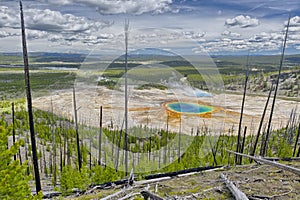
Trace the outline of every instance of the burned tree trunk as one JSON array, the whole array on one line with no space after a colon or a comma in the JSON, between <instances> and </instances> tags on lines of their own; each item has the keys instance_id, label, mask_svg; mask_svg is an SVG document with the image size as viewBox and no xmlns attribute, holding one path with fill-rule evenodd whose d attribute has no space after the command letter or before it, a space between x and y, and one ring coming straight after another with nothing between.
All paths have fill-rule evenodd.
<instances>
[{"instance_id":1,"label":"burned tree trunk","mask_svg":"<svg viewBox=\"0 0 300 200\"><path fill-rule=\"evenodd\" d=\"M125 35L125 138L124 136L125 144L125 174L127 177L128 173L128 81L127 83L128 76L127 74L128 64L127 60L128 56L128 37L129 21L127 20L125 20L125 25L124 29Z\"/></svg>"},{"instance_id":2,"label":"burned tree trunk","mask_svg":"<svg viewBox=\"0 0 300 200\"><path fill-rule=\"evenodd\" d=\"M238 135L237 141L236 152L240 152L241 145L240 143L241 135L242 121L243 117L243 113L245 101L246 94L248 81L249 76L249 72L248 59L247 61L247 67L245 80L243 96L242 104L241 109L241 113L239 122ZM235 159L235 163L238 163L239 159L240 159L238 155L236 155Z\"/></svg>"},{"instance_id":3,"label":"burned tree trunk","mask_svg":"<svg viewBox=\"0 0 300 200\"><path fill-rule=\"evenodd\" d=\"M52 148L53 164L53 183L55 187L57 183L56 168L56 141L55 132L54 125L52 123L54 122L52 121L51 124L52 141ZM53 101L51 97L51 107L52 119L53 121L54 120L53 107Z\"/></svg>"},{"instance_id":4,"label":"burned tree trunk","mask_svg":"<svg viewBox=\"0 0 300 200\"><path fill-rule=\"evenodd\" d=\"M288 33L290 21L290 19L289 17L286 30L285 37L283 43L282 53L281 55L280 64L279 68L278 75L275 88L274 96L270 113L270 116L267 130L265 142L264 142L262 151L263 155L264 157L265 155L268 147L267 147L270 134L271 130L271 125L272 121L273 113L275 106L276 99L277 95L279 81L281 73L284 57L286 45Z\"/></svg>"},{"instance_id":5,"label":"burned tree trunk","mask_svg":"<svg viewBox=\"0 0 300 200\"><path fill-rule=\"evenodd\" d=\"M82 166L82 162L80 148L80 144L79 137L78 128L77 113L78 110L76 106L76 101L75 88L73 88L73 96L74 112L75 127L76 135L76 141L77 147L78 159L78 163L79 171L80 171Z\"/></svg>"},{"instance_id":6,"label":"burned tree trunk","mask_svg":"<svg viewBox=\"0 0 300 200\"><path fill-rule=\"evenodd\" d=\"M14 103L12 103L12 127L13 125L12 129L14 130L12 130L13 136L13 144L15 144L15 114ZM14 155L14 160L16 160L16 155Z\"/></svg>"},{"instance_id":7,"label":"burned tree trunk","mask_svg":"<svg viewBox=\"0 0 300 200\"><path fill-rule=\"evenodd\" d=\"M261 119L258 130L255 141L253 148L253 149L250 155L253 156L255 155L255 153L257 146L261 131L262 127L266 112L269 102L270 98L273 88L273 83L270 89L266 103L264 109Z\"/></svg>"},{"instance_id":8,"label":"burned tree trunk","mask_svg":"<svg viewBox=\"0 0 300 200\"><path fill-rule=\"evenodd\" d=\"M29 120L30 134L32 149L33 164L34 170L35 179L36 187L36 193L40 192L42 190L41 187L40 177L38 164L38 160L37 153L35 136L34 129L34 124L32 108L32 104L31 93L30 84L29 67L27 49L26 41L25 26L23 12L22 4L22 0L20 0L20 14L21 20L22 38L23 54L24 64L25 80L25 84L27 100L28 112Z\"/></svg>"},{"instance_id":9,"label":"burned tree trunk","mask_svg":"<svg viewBox=\"0 0 300 200\"><path fill-rule=\"evenodd\" d=\"M241 148L240 153L243 153L245 144L247 130L247 126L245 126L244 131L243 139ZM240 166L242 163L242 157L240 157L239 162Z\"/></svg>"},{"instance_id":10,"label":"burned tree trunk","mask_svg":"<svg viewBox=\"0 0 300 200\"><path fill-rule=\"evenodd\" d=\"M102 105L100 108L100 113L99 118L100 116L100 122L99 127L100 125L99 134L99 145L98 160L98 165L101 165L101 159L102 143Z\"/></svg>"},{"instance_id":11,"label":"burned tree trunk","mask_svg":"<svg viewBox=\"0 0 300 200\"><path fill-rule=\"evenodd\" d=\"M297 134L295 143L293 153L293 158L295 156L298 142L299 141L300 131L300 124L299 122L298 133Z\"/></svg>"}]
</instances>

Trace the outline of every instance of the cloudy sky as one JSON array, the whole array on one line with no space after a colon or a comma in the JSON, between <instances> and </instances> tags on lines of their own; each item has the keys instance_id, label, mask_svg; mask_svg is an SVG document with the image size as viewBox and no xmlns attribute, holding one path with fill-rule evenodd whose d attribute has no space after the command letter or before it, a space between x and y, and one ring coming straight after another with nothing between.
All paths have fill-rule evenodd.
<instances>
[{"instance_id":1,"label":"cloudy sky","mask_svg":"<svg viewBox=\"0 0 300 200\"><path fill-rule=\"evenodd\" d=\"M282 40L289 16L291 17L287 53L300 53L300 5L299 0L181 0L34 0L23 0L23 4L28 42L28 52L81 52L88 53L95 49L107 53L124 50L124 22L126 18L130 21L129 40L129 46L130 50L149 47L173 50L178 49L196 52L206 52L213 54L240 54L250 52L269 54L279 54L282 44ZM0 52L21 52L19 1L13 0L0 0Z\"/></svg>"}]
</instances>

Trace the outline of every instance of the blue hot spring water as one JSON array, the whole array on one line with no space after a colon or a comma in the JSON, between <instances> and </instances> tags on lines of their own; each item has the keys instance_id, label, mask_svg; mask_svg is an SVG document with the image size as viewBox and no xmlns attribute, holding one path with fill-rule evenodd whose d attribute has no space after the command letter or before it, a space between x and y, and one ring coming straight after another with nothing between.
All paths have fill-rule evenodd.
<instances>
[{"instance_id":1,"label":"blue hot spring water","mask_svg":"<svg viewBox=\"0 0 300 200\"><path fill-rule=\"evenodd\" d=\"M213 108L209 106L197 104L196 103L178 102L173 102L171 103L167 103L166 106L168 109L174 112L188 114L201 114L213 111Z\"/></svg>"}]
</instances>

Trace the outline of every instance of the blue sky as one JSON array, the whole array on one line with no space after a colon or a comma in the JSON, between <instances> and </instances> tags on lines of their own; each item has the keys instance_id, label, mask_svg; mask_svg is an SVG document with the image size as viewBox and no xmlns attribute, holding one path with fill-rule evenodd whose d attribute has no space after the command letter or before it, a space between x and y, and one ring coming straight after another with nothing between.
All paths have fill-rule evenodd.
<instances>
[{"instance_id":1,"label":"blue sky","mask_svg":"<svg viewBox=\"0 0 300 200\"><path fill-rule=\"evenodd\" d=\"M51 52L81 52L88 53L95 49L101 53L115 53L124 49L124 19L130 19L129 46L130 50L145 48L158 48L196 53L207 52L211 54L238 54L250 52L268 54L276 54L280 53L283 36L288 17L291 16L291 23L288 41L287 53L300 53L300 5L299 0L267 0L263 1L257 0L34 0L23 0L24 13L27 30L28 50L32 52L46 51ZM0 52L21 52L19 8L19 1L5 0L0 0Z\"/></svg>"}]
</instances>

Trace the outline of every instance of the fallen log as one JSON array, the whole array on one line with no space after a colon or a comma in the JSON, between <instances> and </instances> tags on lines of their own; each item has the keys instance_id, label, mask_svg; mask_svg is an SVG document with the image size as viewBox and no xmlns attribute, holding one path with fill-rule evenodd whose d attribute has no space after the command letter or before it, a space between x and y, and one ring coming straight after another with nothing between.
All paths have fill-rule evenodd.
<instances>
[{"instance_id":1,"label":"fallen log","mask_svg":"<svg viewBox=\"0 0 300 200\"><path fill-rule=\"evenodd\" d=\"M161 177L163 178L158 178L146 180L137 181L136 180L135 185L143 185L152 183L164 181L169 180L172 178L170 177Z\"/></svg>"},{"instance_id":2,"label":"fallen log","mask_svg":"<svg viewBox=\"0 0 300 200\"><path fill-rule=\"evenodd\" d=\"M144 191L141 191L141 193L145 200L149 200L147 199L154 200L165 200L163 198L155 194L150 192L151 191L146 190L142 190Z\"/></svg>"},{"instance_id":3,"label":"fallen log","mask_svg":"<svg viewBox=\"0 0 300 200\"><path fill-rule=\"evenodd\" d=\"M43 198L46 199L52 199L52 198L60 196L62 193L60 192L51 191L49 192L43 192Z\"/></svg>"},{"instance_id":4,"label":"fallen log","mask_svg":"<svg viewBox=\"0 0 300 200\"><path fill-rule=\"evenodd\" d=\"M90 185L92 186L89 186L93 188L91 189L85 193L87 194L91 193L95 190L103 189L112 187L113 186L124 185L128 183L128 179L122 179L120 180L119 180L111 182L107 182L94 186Z\"/></svg>"},{"instance_id":5,"label":"fallen log","mask_svg":"<svg viewBox=\"0 0 300 200\"><path fill-rule=\"evenodd\" d=\"M267 160L274 161L289 161L287 162L294 161L300 161L300 158L298 157L289 157L285 158L271 157L264 157L262 158Z\"/></svg>"},{"instance_id":6,"label":"fallen log","mask_svg":"<svg viewBox=\"0 0 300 200\"><path fill-rule=\"evenodd\" d=\"M132 187L128 187L130 188L125 188L117 192L103 198L100 200L106 200L115 199L119 199L121 198L117 196L126 195L126 193L132 189Z\"/></svg>"},{"instance_id":7,"label":"fallen log","mask_svg":"<svg viewBox=\"0 0 300 200\"><path fill-rule=\"evenodd\" d=\"M286 165L273 161L268 160L260 157L251 156L246 154L239 153L229 150L225 150L228 152L239 155L255 160L260 162L266 164L279 168L284 170L289 171L295 174L300 175L300 169L290 166Z\"/></svg>"},{"instance_id":8,"label":"fallen log","mask_svg":"<svg viewBox=\"0 0 300 200\"><path fill-rule=\"evenodd\" d=\"M135 196L140 195L140 193L131 193L121 198L118 199L120 200L125 200L131 198Z\"/></svg>"},{"instance_id":9,"label":"fallen log","mask_svg":"<svg viewBox=\"0 0 300 200\"><path fill-rule=\"evenodd\" d=\"M248 197L242 192L229 180L228 180L224 174L221 174L221 178L222 178L227 187L235 198L237 200L248 200Z\"/></svg>"},{"instance_id":10,"label":"fallen log","mask_svg":"<svg viewBox=\"0 0 300 200\"><path fill-rule=\"evenodd\" d=\"M181 174L185 174L194 172L198 172L208 170L217 168L221 168L223 166L210 166L206 167L203 167L193 168L182 170L177 171L173 172L161 173L156 174L152 174L145 176L145 178L146 180L160 178L167 177L171 177L176 176Z\"/></svg>"}]
</instances>

